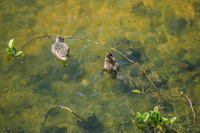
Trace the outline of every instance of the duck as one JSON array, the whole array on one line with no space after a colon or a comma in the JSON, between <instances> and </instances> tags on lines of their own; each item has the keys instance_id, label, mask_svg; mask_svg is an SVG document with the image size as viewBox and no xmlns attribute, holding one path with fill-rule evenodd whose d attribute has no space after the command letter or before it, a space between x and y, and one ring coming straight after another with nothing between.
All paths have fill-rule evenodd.
<instances>
[{"instance_id":1,"label":"duck","mask_svg":"<svg viewBox=\"0 0 200 133\"><path fill-rule=\"evenodd\" d=\"M54 55L58 58L64 61L68 58L66 57L69 56L69 50L70 50L68 45L62 42L60 42L61 38L60 36L57 36L56 41L56 43L52 45L51 51L53 55Z\"/></svg>"},{"instance_id":2,"label":"duck","mask_svg":"<svg viewBox=\"0 0 200 133\"><path fill-rule=\"evenodd\" d=\"M104 66L100 73L98 74L103 75L103 71L107 71L112 77L113 78L115 78L117 76L118 79L122 79L123 77L119 72L119 65L116 60L114 56L110 53L106 53L105 57Z\"/></svg>"}]
</instances>

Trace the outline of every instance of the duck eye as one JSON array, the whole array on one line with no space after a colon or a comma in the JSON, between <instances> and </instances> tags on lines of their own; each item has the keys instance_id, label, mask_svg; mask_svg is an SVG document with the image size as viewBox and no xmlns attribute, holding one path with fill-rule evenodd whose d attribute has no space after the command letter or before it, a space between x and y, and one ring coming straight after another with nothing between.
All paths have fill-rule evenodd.
<instances>
[{"instance_id":1,"label":"duck eye","mask_svg":"<svg viewBox=\"0 0 200 133\"><path fill-rule=\"evenodd\" d=\"M111 52L109 55L112 56Z\"/></svg>"}]
</instances>

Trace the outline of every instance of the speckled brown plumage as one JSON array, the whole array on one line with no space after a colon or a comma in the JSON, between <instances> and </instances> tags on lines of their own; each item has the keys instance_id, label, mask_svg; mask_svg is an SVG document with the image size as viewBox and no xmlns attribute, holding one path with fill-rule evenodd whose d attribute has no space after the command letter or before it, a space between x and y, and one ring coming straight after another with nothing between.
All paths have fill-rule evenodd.
<instances>
[{"instance_id":1,"label":"speckled brown plumage","mask_svg":"<svg viewBox=\"0 0 200 133\"><path fill-rule=\"evenodd\" d=\"M58 58L62 60L66 60L67 58L68 53L69 55L69 47L67 46L68 45L62 42L60 42L61 37L59 35L56 39L56 43L52 45L52 49L51 50L54 55Z\"/></svg>"}]
</instances>

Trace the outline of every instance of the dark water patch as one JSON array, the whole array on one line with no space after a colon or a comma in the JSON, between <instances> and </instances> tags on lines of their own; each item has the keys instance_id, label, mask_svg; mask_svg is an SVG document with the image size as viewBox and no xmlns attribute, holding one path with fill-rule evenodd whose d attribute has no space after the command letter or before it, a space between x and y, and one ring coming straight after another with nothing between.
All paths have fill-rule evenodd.
<instances>
[{"instance_id":1,"label":"dark water patch","mask_svg":"<svg viewBox=\"0 0 200 133\"><path fill-rule=\"evenodd\" d=\"M14 15L10 13L7 13L3 14L1 18L2 22L2 23L7 22L8 22L14 18Z\"/></svg>"},{"instance_id":2,"label":"dark water patch","mask_svg":"<svg viewBox=\"0 0 200 133\"><path fill-rule=\"evenodd\" d=\"M66 73L68 76L67 81L76 80L77 82L81 80L82 80L82 79L87 73L79 64L75 63L70 63L72 64L68 63L66 64L68 64L67 67L67 69L63 72Z\"/></svg>"},{"instance_id":3,"label":"dark water patch","mask_svg":"<svg viewBox=\"0 0 200 133\"><path fill-rule=\"evenodd\" d=\"M41 81L42 81L43 77L39 75L35 76L30 76L30 79L28 83L26 84L29 85L36 84L37 83Z\"/></svg>"},{"instance_id":4,"label":"dark water patch","mask_svg":"<svg viewBox=\"0 0 200 133\"><path fill-rule=\"evenodd\" d=\"M155 28L161 26L163 24L162 19L162 14L160 12L156 11L155 11L152 9L150 9L150 13L149 11L148 16L150 17L151 21L151 28Z\"/></svg>"},{"instance_id":5,"label":"dark water patch","mask_svg":"<svg viewBox=\"0 0 200 133\"><path fill-rule=\"evenodd\" d=\"M200 18L200 3L196 1L194 2L193 2L192 6L193 6L195 10L194 9L195 13L195 16L198 18Z\"/></svg>"},{"instance_id":6,"label":"dark water patch","mask_svg":"<svg viewBox=\"0 0 200 133\"><path fill-rule=\"evenodd\" d=\"M184 49L186 48L183 48L179 49L179 50L177 54L178 56L183 57L188 53L188 50Z\"/></svg>"},{"instance_id":7,"label":"dark water patch","mask_svg":"<svg viewBox=\"0 0 200 133\"><path fill-rule=\"evenodd\" d=\"M103 132L105 129L105 128L102 124L98 122L98 119L96 115L95 114L94 112L91 117L90 115L87 119L87 121L83 122L85 121L77 121L78 128L79 127L80 127L84 129L86 131L84 132L91 133L97 133L95 132L99 133Z\"/></svg>"},{"instance_id":8,"label":"dark water patch","mask_svg":"<svg viewBox=\"0 0 200 133\"><path fill-rule=\"evenodd\" d=\"M25 23L24 21L24 26L27 28L31 28L36 24L36 20L34 19L28 18L28 19Z\"/></svg>"},{"instance_id":9,"label":"dark water patch","mask_svg":"<svg viewBox=\"0 0 200 133\"><path fill-rule=\"evenodd\" d=\"M163 67L163 66L165 62L162 57L158 57L154 62L154 63L156 66L157 67Z\"/></svg>"},{"instance_id":10,"label":"dark water patch","mask_svg":"<svg viewBox=\"0 0 200 133\"><path fill-rule=\"evenodd\" d=\"M191 28L195 23L195 20L191 18L190 17L189 23Z\"/></svg>"},{"instance_id":11,"label":"dark water patch","mask_svg":"<svg viewBox=\"0 0 200 133\"><path fill-rule=\"evenodd\" d=\"M56 126L47 126L49 127L45 127L42 129L43 130L39 132L41 133L67 133L68 128L66 127L62 127L60 128Z\"/></svg>"},{"instance_id":12,"label":"dark water patch","mask_svg":"<svg viewBox=\"0 0 200 133\"><path fill-rule=\"evenodd\" d=\"M125 120L125 121L122 125L121 123L118 129L119 133L121 130L121 133L123 133L123 131L127 132L132 132L133 122L130 120ZM123 130L123 129L124 129L125 130Z\"/></svg>"},{"instance_id":13,"label":"dark water patch","mask_svg":"<svg viewBox=\"0 0 200 133\"><path fill-rule=\"evenodd\" d=\"M158 89L159 88L168 89L168 85L166 84L168 84L168 80L164 79L161 77L160 76L158 81L154 81L154 83Z\"/></svg>"},{"instance_id":14,"label":"dark water patch","mask_svg":"<svg viewBox=\"0 0 200 133\"><path fill-rule=\"evenodd\" d=\"M150 37L146 39L144 43L148 46L152 47L156 47L157 43L157 39L154 37Z\"/></svg>"},{"instance_id":15,"label":"dark water patch","mask_svg":"<svg viewBox=\"0 0 200 133\"><path fill-rule=\"evenodd\" d=\"M33 90L32 88L33 92L41 94L45 95L44 94L48 95L53 93L54 96L57 96L58 95L56 91L54 90L53 92L53 88L50 84L42 82L41 83L40 82L38 86L33 88Z\"/></svg>"},{"instance_id":16,"label":"dark water patch","mask_svg":"<svg viewBox=\"0 0 200 133\"><path fill-rule=\"evenodd\" d=\"M23 108L26 109L32 109L33 107L32 103L31 105L30 103L30 99L24 99L22 103Z\"/></svg>"},{"instance_id":17,"label":"dark water patch","mask_svg":"<svg viewBox=\"0 0 200 133\"><path fill-rule=\"evenodd\" d=\"M163 102L162 103L162 107L164 107L163 110L166 114L167 113L174 112L174 107L171 103L170 105L170 102L163 99L162 98Z\"/></svg>"},{"instance_id":18,"label":"dark water patch","mask_svg":"<svg viewBox=\"0 0 200 133\"><path fill-rule=\"evenodd\" d=\"M130 87L128 83L126 83L129 79L126 78L128 77L124 77L122 80L116 79L114 85L113 83L112 92L115 93L120 93L121 95L121 93L125 94L129 96L132 96L132 92L133 88L131 85Z\"/></svg>"},{"instance_id":19,"label":"dark water patch","mask_svg":"<svg viewBox=\"0 0 200 133\"><path fill-rule=\"evenodd\" d=\"M31 7L38 4L37 3L35 0L28 0L25 2L27 6Z\"/></svg>"},{"instance_id":20,"label":"dark water patch","mask_svg":"<svg viewBox=\"0 0 200 133\"><path fill-rule=\"evenodd\" d=\"M168 28L170 28L173 23L175 22L177 17L174 9L171 5L167 5L164 10L164 15L165 23Z\"/></svg>"},{"instance_id":21,"label":"dark water patch","mask_svg":"<svg viewBox=\"0 0 200 133\"><path fill-rule=\"evenodd\" d=\"M177 34L179 35L182 31L184 31L186 26L188 23L184 18L180 17L170 26L170 34L174 35Z\"/></svg>"},{"instance_id":22,"label":"dark water patch","mask_svg":"<svg viewBox=\"0 0 200 133\"><path fill-rule=\"evenodd\" d=\"M141 59L141 54L139 50L129 49L130 52L131 50L131 54L127 54L127 57L133 61L136 62L140 63Z\"/></svg>"},{"instance_id":23,"label":"dark water patch","mask_svg":"<svg viewBox=\"0 0 200 133\"><path fill-rule=\"evenodd\" d=\"M182 60L181 65L180 63L180 68L184 70L193 71L196 69L196 66L192 64L186 60Z\"/></svg>"},{"instance_id":24,"label":"dark water patch","mask_svg":"<svg viewBox=\"0 0 200 133\"><path fill-rule=\"evenodd\" d=\"M141 41L137 40L139 41L132 41L128 39L125 37L121 37L117 38L114 38L113 41L113 46L115 46L118 51L119 51L130 59L135 62L141 63L143 61L141 60L146 60L146 58L141 54L142 48L141 50L142 45ZM123 64L122 68L123 67L128 66L132 64L132 63L123 57L124 56L119 55L119 53L115 52L116 54L115 58L120 62L117 62Z\"/></svg>"},{"instance_id":25,"label":"dark water patch","mask_svg":"<svg viewBox=\"0 0 200 133\"><path fill-rule=\"evenodd\" d=\"M166 43L168 41L167 38L165 31L159 31L158 40L158 44Z\"/></svg>"},{"instance_id":26,"label":"dark water patch","mask_svg":"<svg viewBox=\"0 0 200 133\"><path fill-rule=\"evenodd\" d=\"M132 7L132 13L134 13L134 15L139 16L143 16L147 15L148 11L144 5L144 2L143 1L137 4Z\"/></svg>"},{"instance_id":27,"label":"dark water patch","mask_svg":"<svg viewBox=\"0 0 200 133\"><path fill-rule=\"evenodd\" d=\"M123 46L128 47L130 44L130 40L129 40L125 37L117 37L119 38L114 38L113 40L115 44L113 45L117 48L121 48L122 46L125 47Z\"/></svg>"},{"instance_id":28,"label":"dark water patch","mask_svg":"<svg viewBox=\"0 0 200 133\"><path fill-rule=\"evenodd\" d=\"M155 57L159 57L158 52L154 52L157 50L157 41L156 37L150 37L148 38L144 41L145 45L146 45L144 51L145 49L145 53L143 53L146 57L147 55L147 58Z\"/></svg>"}]
</instances>

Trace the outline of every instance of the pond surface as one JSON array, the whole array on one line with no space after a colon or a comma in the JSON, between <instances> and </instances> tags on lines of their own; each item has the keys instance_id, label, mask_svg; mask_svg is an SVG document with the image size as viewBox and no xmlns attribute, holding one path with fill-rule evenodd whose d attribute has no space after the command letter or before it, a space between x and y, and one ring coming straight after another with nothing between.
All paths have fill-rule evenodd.
<instances>
[{"instance_id":1,"label":"pond surface","mask_svg":"<svg viewBox=\"0 0 200 133\"><path fill-rule=\"evenodd\" d=\"M53 0L44 1L38 0L15 0L9 1L5 0L1 0L0 5L0 50L0 67L0 127L6 126L16 133L34 133L39 132L43 133L86 132L140 132L136 125L135 116L138 111L143 112L148 112L159 104L155 89L153 85L143 73L140 68L143 67L158 89L161 107L161 115L169 119L176 115L177 119L172 126L181 132L200 132L200 96L200 17L200 2L196 0L111 0L104 1L102 0L67 0L69 1ZM103 67L106 52L111 52L117 60L120 68L119 72L124 76L124 80L112 79L110 75L105 72L103 76L97 75ZM51 45L55 43L55 38L56 34L62 36L71 49L69 58L64 62L55 58L51 52ZM15 49L23 51L23 55L12 60L5 51L8 46L8 41L15 38ZM90 124L81 123L79 119L67 110L57 108L53 109L49 113L46 123L42 127L47 111L55 105L61 105L69 108L85 120ZM196 114L193 129L188 129L192 126L193 118L193 113L186 95L191 99ZM116 51L110 48L115 48L132 61L139 63L139 66L132 63ZM144 90L144 94L132 94L133 89ZM80 39L84 37L95 42L91 42L86 40ZM51 36L47 37L43 37L46 33ZM96 42L103 44L99 46ZM67 36L74 36L68 39Z\"/></svg>"}]
</instances>

